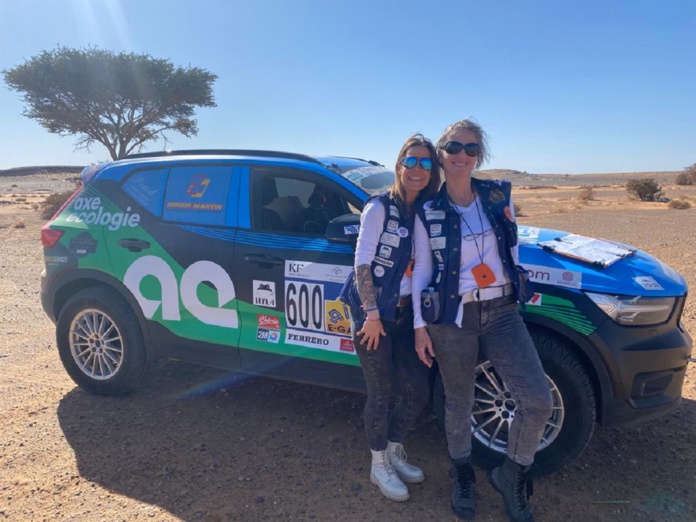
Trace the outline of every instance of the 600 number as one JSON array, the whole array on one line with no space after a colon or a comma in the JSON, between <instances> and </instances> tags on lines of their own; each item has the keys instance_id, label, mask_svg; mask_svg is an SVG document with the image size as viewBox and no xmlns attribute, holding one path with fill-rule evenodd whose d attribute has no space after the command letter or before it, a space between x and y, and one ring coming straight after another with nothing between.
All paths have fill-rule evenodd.
<instances>
[{"instance_id":1,"label":"600 number","mask_svg":"<svg viewBox=\"0 0 696 522\"><path fill-rule=\"evenodd\" d=\"M285 290L285 300L286 322L289 327L300 328L318 331L324 331L324 304L323 285L309 283L287 282Z\"/></svg>"}]
</instances>

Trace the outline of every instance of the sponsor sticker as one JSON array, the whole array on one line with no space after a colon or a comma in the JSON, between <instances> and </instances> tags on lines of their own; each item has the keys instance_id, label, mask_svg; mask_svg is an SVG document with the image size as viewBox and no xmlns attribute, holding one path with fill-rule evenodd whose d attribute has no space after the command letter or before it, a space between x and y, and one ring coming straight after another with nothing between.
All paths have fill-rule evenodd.
<instances>
[{"instance_id":1,"label":"sponsor sticker","mask_svg":"<svg viewBox=\"0 0 696 522\"><path fill-rule=\"evenodd\" d=\"M287 260L285 263L285 278L305 279L316 281L343 283L352 269L351 266L317 263L303 261Z\"/></svg>"},{"instance_id":2,"label":"sponsor sticker","mask_svg":"<svg viewBox=\"0 0 696 522\"><path fill-rule=\"evenodd\" d=\"M257 317L258 326L261 327L280 329L280 318L273 316L262 314L258 314Z\"/></svg>"},{"instance_id":3,"label":"sponsor sticker","mask_svg":"<svg viewBox=\"0 0 696 522\"><path fill-rule=\"evenodd\" d=\"M521 243L537 243L539 237L540 229L536 227L524 226L518 226L518 241Z\"/></svg>"},{"instance_id":4,"label":"sponsor sticker","mask_svg":"<svg viewBox=\"0 0 696 522\"><path fill-rule=\"evenodd\" d=\"M381 236L380 243L388 245L394 247L398 247L400 243L400 239L397 235L385 232Z\"/></svg>"},{"instance_id":5,"label":"sponsor sticker","mask_svg":"<svg viewBox=\"0 0 696 522\"><path fill-rule=\"evenodd\" d=\"M633 280L642 287L647 290L652 290L659 291L665 289L651 276L640 276L638 277L634 277Z\"/></svg>"},{"instance_id":6,"label":"sponsor sticker","mask_svg":"<svg viewBox=\"0 0 696 522\"><path fill-rule=\"evenodd\" d=\"M104 209L101 202L101 198L96 196L83 196L76 199L71 206L71 213L66 217L66 222L84 223L87 225L96 225L105 226L111 231L115 231L123 227L134 228L140 225L140 214L136 213L131 213L131 206L127 207L125 212L110 212Z\"/></svg>"},{"instance_id":7,"label":"sponsor sticker","mask_svg":"<svg viewBox=\"0 0 696 522\"><path fill-rule=\"evenodd\" d=\"M579 272L553 268L537 265L524 265L530 274L530 281L557 286L579 289L582 287L582 273Z\"/></svg>"},{"instance_id":8,"label":"sponsor sticker","mask_svg":"<svg viewBox=\"0 0 696 522\"><path fill-rule=\"evenodd\" d=\"M257 331L257 338L256 336L257 341L261 341L274 343L278 343L280 339L280 330L264 328L258 328Z\"/></svg>"},{"instance_id":9,"label":"sponsor sticker","mask_svg":"<svg viewBox=\"0 0 696 522\"><path fill-rule=\"evenodd\" d=\"M356 225L347 225L349 226L344 226L344 234L347 235L357 235L359 232L359 227Z\"/></svg>"},{"instance_id":10,"label":"sponsor sticker","mask_svg":"<svg viewBox=\"0 0 696 522\"><path fill-rule=\"evenodd\" d=\"M263 281L253 280L253 301L255 305L272 308L276 308L276 293L275 282L269 281Z\"/></svg>"},{"instance_id":11,"label":"sponsor sticker","mask_svg":"<svg viewBox=\"0 0 696 522\"><path fill-rule=\"evenodd\" d=\"M388 220L386 230L391 233L396 233L399 227L398 226L398 221L392 220Z\"/></svg>"},{"instance_id":12,"label":"sponsor sticker","mask_svg":"<svg viewBox=\"0 0 696 522\"><path fill-rule=\"evenodd\" d=\"M348 308L345 304L337 300L326 300L326 332L329 333L344 335L349 335L351 334L349 313Z\"/></svg>"},{"instance_id":13,"label":"sponsor sticker","mask_svg":"<svg viewBox=\"0 0 696 522\"><path fill-rule=\"evenodd\" d=\"M68 261L68 257L66 256L45 256L45 259L47 263L67 263Z\"/></svg>"},{"instance_id":14,"label":"sponsor sticker","mask_svg":"<svg viewBox=\"0 0 696 522\"><path fill-rule=\"evenodd\" d=\"M538 306L542 306L542 294L538 293L534 293L534 294L530 300L525 304L529 305Z\"/></svg>"},{"instance_id":15,"label":"sponsor sticker","mask_svg":"<svg viewBox=\"0 0 696 522\"><path fill-rule=\"evenodd\" d=\"M352 340L348 339L341 339L340 342L340 351L352 353L355 352L355 348L353 343Z\"/></svg>"},{"instance_id":16,"label":"sponsor sticker","mask_svg":"<svg viewBox=\"0 0 696 522\"><path fill-rule=\"evenodd\" d=\"M430 236L432 237L436 237L441 235L442 231L442 225L440 224L433 224L431 225L430 226Z\"/></svg>"}]
</instances>

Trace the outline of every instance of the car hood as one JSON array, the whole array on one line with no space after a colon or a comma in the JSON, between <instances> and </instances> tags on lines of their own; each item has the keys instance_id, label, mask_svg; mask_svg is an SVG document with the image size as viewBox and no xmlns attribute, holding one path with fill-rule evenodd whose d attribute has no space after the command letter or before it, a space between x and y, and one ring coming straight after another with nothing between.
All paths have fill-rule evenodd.
<instances>
[{"instance_id":1,"label":"car hood","mask_svg":"<svg viewBox=\"0 0 696 522\"><path fill-rule=\"evenodd\" d=\"M639 249L620 243L614 243L635 250L635 253L604 267L549 251L540 247L538 243L568 236L570 232L527 226L518 226L520 262L530 273L533 282L587 291L619 295L664 296L679 296L686 295L688 288L685 280L680 274L664 263Z\"/></svg>"}]
</instances>

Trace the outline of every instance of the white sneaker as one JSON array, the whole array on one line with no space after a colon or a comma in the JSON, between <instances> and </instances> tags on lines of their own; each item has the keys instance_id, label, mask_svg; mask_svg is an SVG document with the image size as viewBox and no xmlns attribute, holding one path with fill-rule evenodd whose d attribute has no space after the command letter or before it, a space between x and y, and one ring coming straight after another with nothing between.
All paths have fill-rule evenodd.
<instances>
[{"instance_id":1,"label":"white sneaker","mask_svg":"<svg viewBox=\"0 0 696 522\"><path fill-rule=\"evenodd\" d=\"M388 440L387 453L388 458L394 469L403 482L410 483L422 483L425 479L425 475L421 469L407 462L407 456L402 444L389 441Z\"/></svg>"},{"instance_id":2,"label":"white sneaker","mask_svg":"<svg viewBox=\"0 0 696 522\"><path fill-rule=\"evenodd\" d=\"M397 474L391 464L386 450L380 451L371 450L372 455L371 478L371 482L378 486L383 495L387 498L396 501L404 501L409 499L410 497L407 487Z\"/></svg>"}]
</instances>

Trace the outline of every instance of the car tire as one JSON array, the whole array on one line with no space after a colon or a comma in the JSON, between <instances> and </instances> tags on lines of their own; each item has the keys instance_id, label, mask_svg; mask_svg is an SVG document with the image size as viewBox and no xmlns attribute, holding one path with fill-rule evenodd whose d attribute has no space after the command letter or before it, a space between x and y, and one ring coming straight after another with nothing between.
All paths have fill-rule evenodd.
<instances>
[{"instance_id":1,"label":"car tire","mask_svg":"<svg viewBox=\"0 0 696 522\"><path fill-rule=\"evenodd\" d=\"M532 337L549 381L554 399L554 412L544 434L545 439L540 444L532 470L535 475L545 475L559 470L579 456L588 444L593 434L596 418L596 404L592 384L586 370L567 344L545 332L531 332ZM495 432L495 422L491 423L487 432L479 430L475 435L473 431L484 421L477 417L477 404L472 415L472 458L477 465L487 469L500 465L505 455L507 428L501 430L496 438L491 440L491 431ZM445 396L441 378L438 374L435 380L433 392L433 405L439 423L444 432L444 412ZM507 391L489 361L485 361L478 365L476 371L477 379L481 379L485 371L490 379L497 379L503 391ZM481 395L477 390L477 398Z\"/></svg>"},{"instance_id":2,"label":"car tire","mask_svg":"<svg viewBox=\"0 0 696 522\"><path fill-rule=\"evenodd\" d=\"M62 362L67 372L77 385L94 394L107 396L120 395L130 392L137 387L146 372L148 365L145 347L139 323L133 311L125 300L113 290L103 287L84 289L77 293L68 300L60 312L56 330L58 351Z\"/></svg>"}]
</instances>

